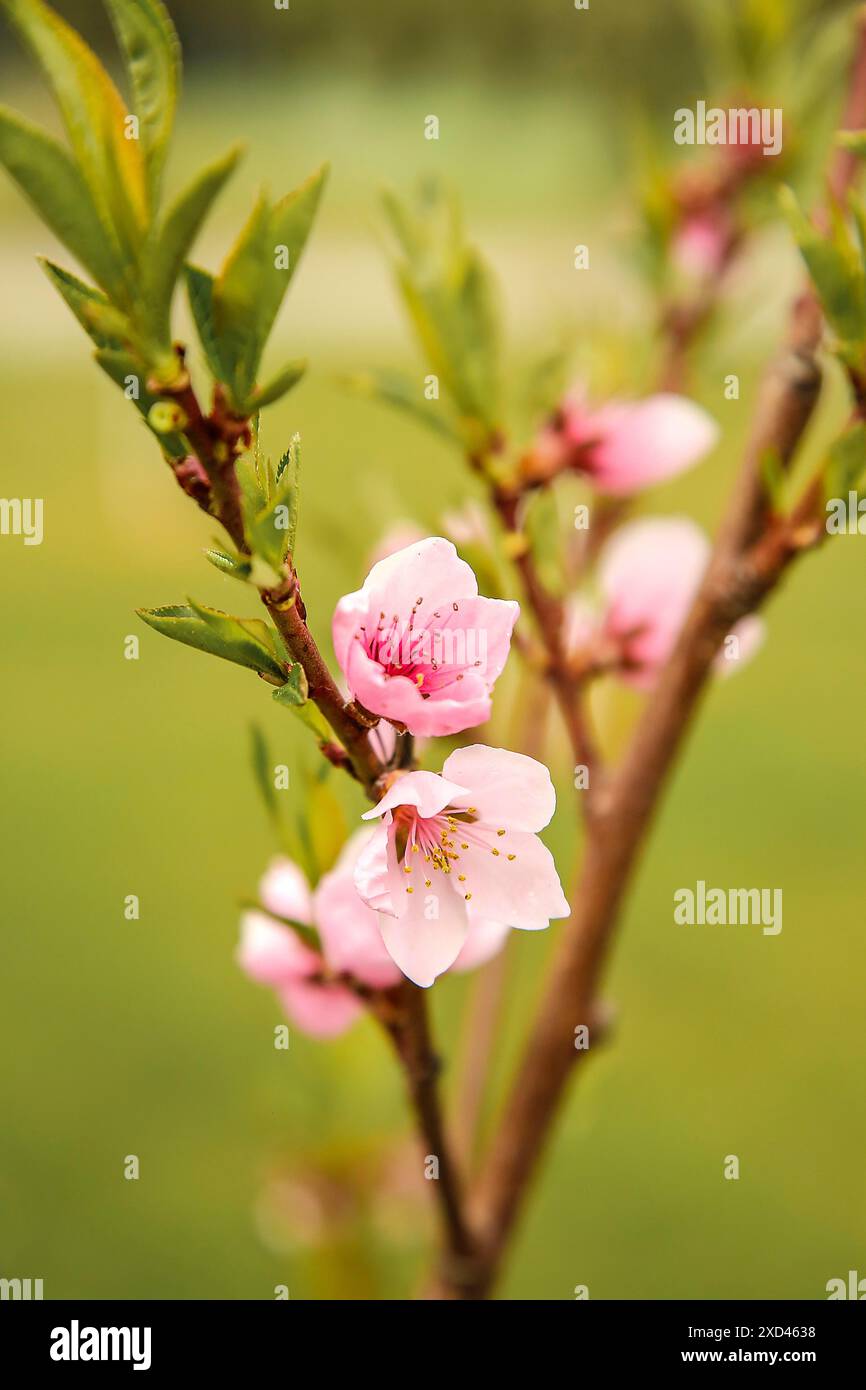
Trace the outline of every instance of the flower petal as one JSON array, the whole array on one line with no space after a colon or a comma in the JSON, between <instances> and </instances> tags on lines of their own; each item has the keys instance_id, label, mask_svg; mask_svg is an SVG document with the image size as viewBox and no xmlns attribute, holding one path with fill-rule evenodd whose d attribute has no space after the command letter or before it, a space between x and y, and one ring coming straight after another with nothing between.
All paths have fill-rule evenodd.
<instances>
[{"instance_id":1,"label":"flower petal","mask_svg":"<svg viewBox=\"0 0 866 1390\"><path fill-rule=\"evenodd\" d=\"M380 913L379 926L388 953L403 973L418 986L429 987L437 977L451 966L459 954L467 937L468 924L465 902L446 884L437 891L431 890L425 894L418 892L405 896L408 905L405 914L399 918Z\"/></svg>"},{"instance_id":2,"label":"flower petal","mask_svg":"<svg viewBox=\"0 0 866 1390\"><path fill-rule=\"evenodd\" d=\"M321 961L317 953L308 947L291 929L276 922L261 912L247 911L241 917L241 940L236 952L236 961L248 976L260 984L275 987L315 973L321 968Z\"/></svg>"},{"instance_id":3,"label":"flower petal","mask_svg":"<svg viewBox=\"0 0 866 1390\"><path fill-rule=\"evenodd\" d=\"M425 820L437 815L457 797L467 794L467 787L434 773L426 771L404 773L393 784L373 809L363 814L362 819L370 820L400 806L409 806L417 808L418 814Z\"/></svg>"},{"instance_id":4,"label":"flower petal","mask_svg":"<svg viewBox=\"0 0 866 1390\"><path fill-rule=\"evenodd\" d=\"M483 966L501 951L510 933L511 928L496 922L482 920L474 921L470 918L467 938L451 969L458 972L463 972Z\"/></svg>"},{"instance_id":5,"label":"flower petal","mask_svg":"<svg viewBox=\"0 0 866 1390\"><path fill-rule=\"evenodd\" d=\"M328 873L319 881L314 898L316 919L327 964L336 972L345 972L371 987L386 988L400 981L400 973L386 951L379 928L377 915L360 896L355 884L353 866Z\"/></svg>"},{"instance_id":6,"label":"flower petal","mask_svg":"<svg viewBox=\"0 0 866 1390\"><path fill-rule=\"evenodd\" d=\"M622 405L597 414L596 421L603 432L592 452L589 471L598 489L611 495L627 495L672 477L694 465L715 446L719 433L718 426L706 412L687 398L662 392L637 403ZM591 424L586 427L589 434L593 433Z\"/></svg>"},{"instance_id":7,"label":"flower petal","mask_svg":"<svg viewBox=\"0 0 866 1390\"><path fill-rule=\"evenodd\" d=\"M551 919L565 917L569 912L552 855L539 838L529 832L508 830L502 838L487 827L474 827L469 849L461 849L459 868L466 877L463 886L471 896L468 906L471 920L491 920L513 927L533 930L547 927Z\"/></svg>"},{"instance_id":8,"label":"flower petal","mask_svg":"<svg viewBox=\"0 0 866 1390\"><path fill-rule=\"evenodd\" d=\"M443 777L462 784L470 790L453 798L450 803L454 807L475 808L480 820L494 826L536 832L548 824L555 810L556 796L547 767L523 754L479 744L459 749L450 755L443 766Z\"/></svg>"},{"instance_id":9,"label":"flower petal","mask_svg":"<svg viewBox=\"0 0 866 1390\"><path fill-rule=\"evenodd\" d=\"M291 1021L302 1031L310 1036L322 1039L333 1038L345 1032L363 1012L363 1005L354 993L342 985L321 984L303 981L295 981L279 989L279 996L285 1011Z\"/></svg>"},{"instance_id":10,"label":"flower petal","mask_svg":"<svg viewBox=\"0 0 866 1390\"><path fill-rule=\"evenodd\" d=\"M279 857L272 860L259 884L260 899L263 906L280 916L290 918L309 926L312 922L312 898L307 880L302 870L288 858Z\"/></svg>"},{"instance_id":11,"label":"flower petal","mask_svg":"<svg viewBox=\"0 0 866 1390\"><path fill-rule=\"evenodd\" d=\"M625 653L633 669L622 677L640 687L651 683L660 667L668 660L705 570L709 554L709 543L703 531L688 518L655 518L637 521L622 527L604 549L599 566L599 581L606 603L604 626L609 635L625 642Z\"/></svg>"}]
</instances>

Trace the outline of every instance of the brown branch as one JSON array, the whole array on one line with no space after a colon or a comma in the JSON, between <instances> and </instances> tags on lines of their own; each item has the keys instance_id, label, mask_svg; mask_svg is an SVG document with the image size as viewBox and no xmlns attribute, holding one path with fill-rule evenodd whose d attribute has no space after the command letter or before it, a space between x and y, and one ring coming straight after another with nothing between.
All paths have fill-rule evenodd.
<instances>
[{"instance_id":1,"label":"brown branch","mask_svg":"<svg viewBox=\"0 0 866 1390\"><path fill-rule=\"evenodd\" d=\"M460 1182L450 1145L446 1138L438 1092L440 1062L431 1041L425 991L407 980L392 990L376 992L370 1006L387 1031L403 1067L419 1132L425 1148L425 1158L437 1159L438 1173L432 1178L443 1230L444 1246L441 1266L450 1288L461 1289L470 1286L475 1276L475 1239L466 1221Z\"/></svg>"},{"instance_id":2,"label":"brown branch","mask_svg":"<svg viewBox=\"0 0 866 1390\"><path fill-rule=\"evenodd\" d=\"M793 309L786 348L766 376L740 478L716 541L707 573L670 660L646 706L622 763L598 798L588 829L586 852L573 903L521 1064L474 1197L473 1216L481 1244L471 1281L452 1291L453 1296L484 1297L492 1286L529 1180L541 1155L566 1084L577 1062L592 1052L594 1000L620 906L658 801L700 702L721 643L733 624L762 605L797 555L827 535L820 523L821 482L813 482L788 520L772 516L761 474L767 450L789 465L811 417L822 382L816 356L822 332L822 314L811 289L799 297ZM861 17L846 124L859 127L866 118L866 24ZM590 1049L575 1048L575 1029L582 1024L590 1029ZM831 179L838 197L846 187L836 158ZM846 164L845 180L854 167Z\"/></svg>"}]
</instances>

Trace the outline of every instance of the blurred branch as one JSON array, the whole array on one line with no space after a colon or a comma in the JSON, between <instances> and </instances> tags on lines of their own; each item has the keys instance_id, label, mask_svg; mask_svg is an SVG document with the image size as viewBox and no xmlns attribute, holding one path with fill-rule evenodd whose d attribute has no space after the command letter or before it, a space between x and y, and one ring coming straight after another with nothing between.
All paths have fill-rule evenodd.
<instances>
[{"instance_id":1,"label":"blurred branch","mask_svg":"<svg viewBox=\"0 0 866 1390\"><path fill-rule=\"evenodd\" d=\"M827 533L820 520L821 486L816 478L787 518L772 515L762 479L762 461L770 447L785 467L791 463L811 417L820 390L821 374L816 358L823 330L822 311L811 286L794 303L785 346L765 377L744 462L705 577L672 656L644 710L623 761L595 799L583 865L555 960L510 1094L472 1201L481 1247L471 1286L449 1291L452 1297L484 1297L492 1286L529 1181L537 1165L568 1080L580 1059L589 1055L599 1038L593 1036L596 990L608 954L620 906L661 793L699 705L719 646L734 623L761 606L797 555L819 543ZM866 124L866 26L861 16L845 122L849 129ZM854 169L837 158L832 161L830 180L837 198L845 192ZM577 1049L574 1032L582 1024L589 1029L590 1048ZM448 1296L447 1270L442 1273L444 1292Z\"/></svg>"}]
</instances>

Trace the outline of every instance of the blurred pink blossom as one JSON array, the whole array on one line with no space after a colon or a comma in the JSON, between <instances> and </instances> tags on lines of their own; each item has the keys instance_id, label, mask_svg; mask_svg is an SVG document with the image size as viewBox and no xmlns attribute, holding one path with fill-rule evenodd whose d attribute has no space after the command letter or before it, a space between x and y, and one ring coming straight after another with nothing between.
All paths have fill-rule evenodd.
<instances>
[{"instance_id":1,"label":"blurred pink blossom","mask_svg":"<svg viewBox=\"0 0 866 1390\"><path fill-rule=\"evenodd\" d=\"M604 548L599 560L598 583L602 598L601 618L593 619L585 603L574 607L570 641L574 647L590 639L593 629L620 655L619 675L637 688L648 689L672 652L707 565L711 547L703 531L688 518L654 518L631 522L618 530ZM731 649L739 660L748 659L761 643L764 626L759 618L749 618L736 625L731 634L738 641ZM735 663L720 652L716 669L730 671Z\"/></svg>"},{"instance_id":2,"label":"blurred pink blossom","mask_svg":"<svg viewBox=\"0 0 866 1390\"><path fill-rule=\"evenodd\" d=\"M569 468L585 475L599 492L614 496L626 496L666 480L691 467L714 447L719 434L717 425L705 411L685 397L663 392L635 402L614 400L592 409L580 389L566 396L555 422L544 430L537 441L533 453L541 474Z\"/></svg>"}]
</instances>

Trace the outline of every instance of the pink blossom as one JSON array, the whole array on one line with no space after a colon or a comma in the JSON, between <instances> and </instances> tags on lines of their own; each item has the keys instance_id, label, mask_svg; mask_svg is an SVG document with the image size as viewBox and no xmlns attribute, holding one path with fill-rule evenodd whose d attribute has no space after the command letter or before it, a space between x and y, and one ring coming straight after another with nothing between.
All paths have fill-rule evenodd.
<instances>
[{"instance_id":1,"label":"pink blossom","mask_svg":"<svg viewBox=\"0 0 866 1390\"><path fill-rule=\"evenodd\" d=\"M349 839L331 873L325 874L312 894L302 869L286 858L274 859L260 883L259 896L263 906L279 916L317 928L322 947L321 953L304 943L294 930L257 909L243 913L237 960L243 970L257 982L275 989L289 1018L304 1032L323 1039L343 1033L362 1013L361 999L339 978L346 975L373 988L391 988L404 977L384 946L378 915L361 899L355 884L355 867L360 854L376 833L365 827ZM481 921L471 923L465 944L451 969L465 972L483 965L501 949L510 929L497 923Z\"/></svg>"},{"instance_id":2,"label":"pink blossom","mask_svg":"<svg viewBox=\"0 0 866 1390\"><path fill-rule=\"evenodd\" d=\"M334 869L324 876L313 894L301 869L287 858L274 860L260 883L260 900L268 911L308 926L317 925L322 947L321 953L305 943L293 929L254 909L242 916L238 964L252 979L275 989L288 1016L303 1031L318 1038L333 1037L345 1031L361 1014L363 1006L357 995L339 978L344 973L371 987L386 987L397 983L401 977L383 946L375 914L362 903L354 887L354 864L364 836L351 839Z\"/></svg>"},{"instance_id":3,"label":"pink blossom","mask_svg":"<svg viewBox=\"0 0 866 1390\"><path fill-rule=\"evenodd\" d=\"M723 267L732 236L730 217L726 210L712 208L688 215L674 235L670 253L677 268L685 274L696 278L705 279L719 274Z\"/></svg>"},{"instance_id":4,"label":"pink blossom","mask_svg":"<svg viewBox=\"0 0 866 1390\"><path fill-rule=\"evenodd\" d=\"M700 583L709 557L709 542L699 527L688 518L655 518L631 522L618 530L603 550L599 564L598 579L603 601L603 612L599 626L602 638L620 651L622 663L620 674L625 681L639 688L649 688L671 654ZM750 656L760 643L763 627L758 618L745 619L733 629L741 659ZM586 640L589 626L585 609L580 608L574 627L574 640ZM731 663L722 656L717 661L718 668L732 670Z\"/></svg>"},{"instance_id":5,"label":"pink blossom","mask_svg":"<svg viewBox=\"0 0 866 1390\"><path fill-rule=\"evenodd\" d=\"M362 589L339 600L333 619L333 638L336 657L353 697L371 712L402 724L413 734L430 736L456 733L484 722L490 715L492 688L507 659L512 630L520 609L516 603L479 597L474 571L458 556L452 543L442 538L428 538L393 554L373 566Z\"/></svg>"},{"instance_id":6,"label":"pink blossom","mask_svg":"<svg viewBox=\"0 0 866 1390\"><path fill-rule=\"evenodd\" d=\"M551 919L566 916L569 911L551 854L536 835L550 820L555 808L555 793L547 769L528 756L474 744L450 754L440 775L423 771L400 775L366 819L381 818L381 823L356 863L355 881L362 898L378 912L383 941L393 959L410 979L425 988L456 961L481 923L528 929L545 928Z\"/></svg>"},{"instance_id":7,"label":"pink blossom","mask_svg":"<svg viewBox=\"0 0 866 1390\"><path fill-rule=\"evenodd\" d=\"M716 445L718 427L706 412L686 398L671 393L660 393L638 401L612 401L592 409L579 389L565 398L556 423L543 432L535 446L540 471L570 468L585 475L599 492L614 496L626 496L666 480L694 465Z\"/></svg>"}]
</instances>

